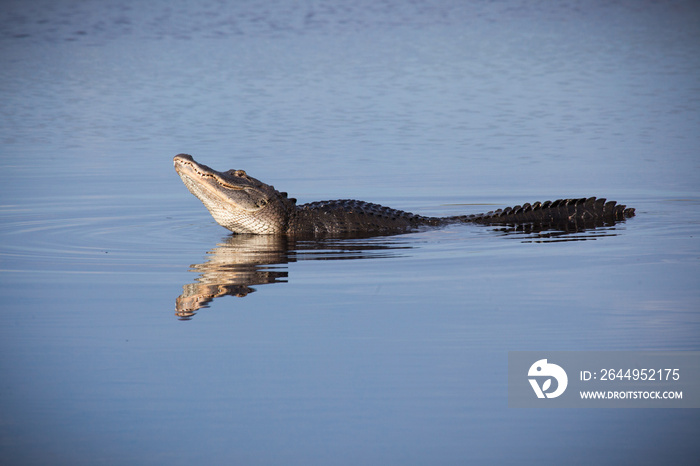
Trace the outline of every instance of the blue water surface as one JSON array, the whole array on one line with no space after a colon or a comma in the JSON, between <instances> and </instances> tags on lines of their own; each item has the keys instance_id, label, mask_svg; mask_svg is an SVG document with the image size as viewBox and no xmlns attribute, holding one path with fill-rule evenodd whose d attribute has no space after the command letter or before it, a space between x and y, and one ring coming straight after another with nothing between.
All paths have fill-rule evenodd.
<instances>
[{"instance_id":1,"label":"blue water surface","mask_svg":"<svg viewBox=\"0 0 700 466\"><path fill-rule=\"evenodd\" d=\"M4 464L555 464L695 464L699 453L700 414L694 409L636 409L520 410L507 407L508 350L700 350L700 10L694 1L474 2L422 1L52 1L5 1L0 13L0 233L0 461ZM638 215L616 225L566 235L507 232L495 227L460 225L390 237L299 242L231 237L184 187L172 167L172 156L183 151L217 170L242 169L303 201L352 197L428 215L458 215L553 198L601 196L632 206ZM193 307L191 296L210 298Z\"/></svg>"}]
</instances>

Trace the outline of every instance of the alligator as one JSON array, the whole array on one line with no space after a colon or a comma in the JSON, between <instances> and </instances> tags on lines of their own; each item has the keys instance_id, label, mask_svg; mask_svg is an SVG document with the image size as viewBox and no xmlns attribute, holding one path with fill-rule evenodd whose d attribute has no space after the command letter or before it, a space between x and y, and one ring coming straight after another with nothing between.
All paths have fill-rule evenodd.
<instances>
[{"instance_id":1,"label":"alligator","mask_svg":"<svg viewBox=\"0 0 700 466\"><path fill-rule=\"evenodd\" d=\"M487 225L530 225L537 231L549 229L562 229L566 231L580 231L584 229L611 225L634 215L636 209L594 197L530 203L484 213L444 217L423 216L367 202L349 199L321 201L298 205L295 199L252 177L242 170L231 170L220 172L197 162L189 154L179 154L174 157L175 169L190 192L202 201L217 223L234 233L247 234L285 235L293 237L318 237L322 236L349 237L388 235L411 232L424 227L438 227L458 223L471 223Z\"/></svg>"}]
</instances>

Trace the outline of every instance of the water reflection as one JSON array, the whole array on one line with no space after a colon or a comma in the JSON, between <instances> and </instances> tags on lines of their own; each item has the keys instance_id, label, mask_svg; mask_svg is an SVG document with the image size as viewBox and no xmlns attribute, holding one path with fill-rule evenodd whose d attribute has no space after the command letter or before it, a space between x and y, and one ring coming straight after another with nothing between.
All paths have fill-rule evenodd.
<instances>
[{"instance_id":1,"label":"water reflection","mask_svg":"<svg viewBox=\"0 0 700 466\"><path fill-rule=\"evenodd\" d=\"M176 315L182 320L190 320L200 308L205 308L215 298L226 295L243 297L255 291L253 286L258 285L285 282L288 276L286 264L300 260L334 260L397 257L401 251L412 247L396 238L351 239L296 240L284 236L266 235L232 235L225 238L214 248L207 252L208 260L204 263L190 265L190 271L199 273L199 277L192 283L183 286L183 293L176 300Z\"/></svg>"},{"instance_id":2,"label":"water reflection","mask_svg":"<svg viewBox=\"0 0 700 466\"><path fill-rule=\"evenodd\" d=\"M610 236L616 236L616 225L624 224L627 219L616 220L612 218L605 218L597 217L561 222L554 224L540 224L536 223L520 224L505 224L493 230L499 234L511 238L519 239L525 243L538 242L542 243L547 242L583 241Z\"/></svg>"},{"instance_id":3,"label":"water reflection","mask_svg":"<svg viewBox=\"0 0 700 466\"><path fill-rule=\"evenodd\" d=\"M212 249L206 253L208 258L204 263L190 265L190 271L200 274L194 283L183 285L183 292L176 300L176 315L182 320L189 320L201 309L207 307L213 299L223 296L244 297L257 290L252 286L286 282L288 277L287 264L301 260L339 260L396 257L415 247L416 243L406 236L358 238L331 238L300 240L284 236L235 234L226 237ZM544 242L581 241L617 235L614 220L597 220L551 225L528 224L522 225L474 226L478 228L487 228L502 236L519 239L523 242Z\"/></svg>"}]
</instances>

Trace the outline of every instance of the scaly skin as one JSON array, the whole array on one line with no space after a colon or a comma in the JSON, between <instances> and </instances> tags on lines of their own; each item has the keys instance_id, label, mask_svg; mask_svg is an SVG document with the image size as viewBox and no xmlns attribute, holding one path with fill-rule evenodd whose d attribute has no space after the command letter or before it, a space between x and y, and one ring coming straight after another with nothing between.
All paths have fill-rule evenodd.
<instances>
[{"instance_id":1,"label":"scaly skin","mask_svg":"<svg viewBox=\"0 0 700 466\"><path fill-rule=\"evenodd\" d=\"M297 237L310 236L364 236L398 234L416 230L426 226L440 226L457 223L473 223L493 225L530 225L540 230L547 229L579 230L606 225L634 216L634 209L603 199L590 198L558 200L551 202L528 204L481 214L447 217L427 217L358 200L338 200L314 202L297 206L296 200L239 170L217 171L195 161L190 155L180 154L174 157L174 166L187 188L202 201L217 223L235 233L285 235Z\"/></svg>"}]
</instances>

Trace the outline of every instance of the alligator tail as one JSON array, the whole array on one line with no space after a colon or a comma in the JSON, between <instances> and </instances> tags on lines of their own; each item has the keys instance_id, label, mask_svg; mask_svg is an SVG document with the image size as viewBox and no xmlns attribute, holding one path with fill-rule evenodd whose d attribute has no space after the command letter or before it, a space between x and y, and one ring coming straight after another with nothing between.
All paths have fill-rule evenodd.
<instances>
[{"instance_id":1,"label":"alligator tail","mask_svg":"<svg viewBox=\"0 0 700 466\"><path fill-rule=\"evenodd\" d=\"M607 201L603 198L599 199L592 198L568 199L562 199L553 201L539 202L532 204L527 203L521 206L510 207L480 214L449 217L450 221L456 222L473 223L492 225L513 225L530 224L545 228L581 229L612 225L619 221L635 215L635 208L629 208L614 201Z\"/></svg>"}]
</instances>

